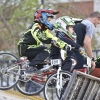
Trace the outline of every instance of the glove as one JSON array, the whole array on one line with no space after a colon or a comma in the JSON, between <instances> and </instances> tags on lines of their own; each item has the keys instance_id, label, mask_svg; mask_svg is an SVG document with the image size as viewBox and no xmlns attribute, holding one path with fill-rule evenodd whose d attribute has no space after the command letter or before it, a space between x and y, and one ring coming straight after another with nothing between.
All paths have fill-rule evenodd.
<instances>
[{"instance_id":1,"label":"glove","mask_svg":"<svg viewBox=\"0 0 100 100\"><path fill-rule=\"evenodd\" d=\"M67 50L71 51L72 48L70 44L69 46L68 43L66 47L65 45L65 50Z\"/></svg>"}]
</instances>

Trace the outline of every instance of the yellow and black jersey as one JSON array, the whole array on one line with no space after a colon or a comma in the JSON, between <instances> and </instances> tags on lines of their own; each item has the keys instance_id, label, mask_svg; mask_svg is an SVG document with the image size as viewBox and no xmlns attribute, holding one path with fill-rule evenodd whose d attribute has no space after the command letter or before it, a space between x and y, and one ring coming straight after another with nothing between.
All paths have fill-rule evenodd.
<instances>
[{"instance_id":1,"label":"yellow and black jersey","mask_svg":"<svg viewBox=\"0 0 100 100\"><path fill-rule=\"evenodd\" d=\"M32 48L36 48L42 45L44 44L42 43L50 44L51 42L51 40L55 40L57 44L55 44L56 46L60 48L64 48L65 46L67 44L56 37L52 35L48 29L40 31L42 30L39 28L39 24L38 23L34 23L23 35L18 44L18 45L22 44L26 46L28 48L26 49Z\"/></svg>"}]
</instances>

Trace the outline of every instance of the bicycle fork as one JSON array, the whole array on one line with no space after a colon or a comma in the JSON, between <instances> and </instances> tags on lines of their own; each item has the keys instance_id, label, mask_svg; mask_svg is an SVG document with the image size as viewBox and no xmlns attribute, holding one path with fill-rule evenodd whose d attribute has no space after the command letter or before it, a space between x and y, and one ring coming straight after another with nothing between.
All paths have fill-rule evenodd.
<instances>
[{"instance_id":1,"label":"bicycle fork","mask_svg":"<svg viewBox=\"0 0 100 100\"><path fill-rule=\"evenodd\" d=\"M56 88L61 91L62 87L62 73L60 73L61 71L61 67L59 67L57 73L57 84Z\"/></svg>"}]
</instances>

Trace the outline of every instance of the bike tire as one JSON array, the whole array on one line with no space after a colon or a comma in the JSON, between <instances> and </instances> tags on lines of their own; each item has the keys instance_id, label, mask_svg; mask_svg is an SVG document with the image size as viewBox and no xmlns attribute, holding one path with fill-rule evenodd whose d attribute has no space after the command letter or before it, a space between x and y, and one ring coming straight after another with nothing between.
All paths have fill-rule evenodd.
<instances>
[{"instance_id":1,"label":"bike tire","mask_svg":"<svg viewBox=\"0 0 100 100\"><path fill-rule=\"evenodd\" d=\"M6 90L10 89L16 85L19 79L18 73L19 75L20 73L20 66L16 64L15 64L18 60L18 58L12 54L8 53L0 53L0 89L2 90ZM11 68L13 69L10 69Z\"/></svg>"},{"instance_id":2,"label":"bike tire","mask_svg":"<svg viewBox=\"0 0 100 100\"><path fill-rule=\"evenodd\" d=\"M57 88L56 88L56 82L57 82L57 73L52 74L47 80L44 86L44 97L45 97L45 100L59 100L61 98L61 91L57 90ZM64 85L64 83L66 83L67 82L68 83L70 79L71 76L71 73L66 71L63 71L64 70L60 71L60 74L62 74L65 77L66 76L66 79L65 78L61 80L63 81L63 85ZM67 81L66 80L67 80ZM66 81L66 82L65 81ZM66 87L67 87L67 86ZM65 87L64 87L65 88Z\"/></svg>"},{"instance_id":3,"label":"bike tire","mask_svg":"<svg viewBox=\"0 0 100 100\"><path fill-rule=\"evenodd\" d=\"M40 88L38 84L38 87L37 84L33 81L29 80L31 81L26 82L22 81L19 81L16 86L19 92L25 95L31 96L34 95L38 94L42 91L43 91L44 86L43 84ZM26 87L26 85L27 85L27 86ZM26 88L27 88L27 89L26 90Z\"/></svg>"},{"instance_id":4,"label":"bike tire","mask_svg":"<svg viewBox=\"0 0 100 100\"><path fill-rule=\"evenodd\" d=\"M16 87L21 94L22 92L22 94L30 96L38 94L43 91L44 87L44 85L45 83L41 82L37 82L34 80L31 79L27 81L21 80L20 79L16 85ZM42 78L44 77L40 77L40 81ZM46 76L43 76L47 78L47 74ZM46 78L45 81L46 82ZM33 76L32 75L32 77L33 77Z\"/></svg>"}]
</instances>

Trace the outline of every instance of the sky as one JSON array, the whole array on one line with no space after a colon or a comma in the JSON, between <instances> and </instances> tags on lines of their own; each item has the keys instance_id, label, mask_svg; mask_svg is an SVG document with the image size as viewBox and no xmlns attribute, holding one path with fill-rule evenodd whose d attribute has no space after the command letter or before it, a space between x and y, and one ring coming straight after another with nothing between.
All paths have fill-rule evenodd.
<instances>
[{"instance_id":1,"label":"sky","mask_svg":"<svg viewBox=\"0 0 100 100\"><path fill-rule=\"evenodd\" d=\"M65 2L69 0L60 0L61 2Z\"/></svg>"}]
</instances>

